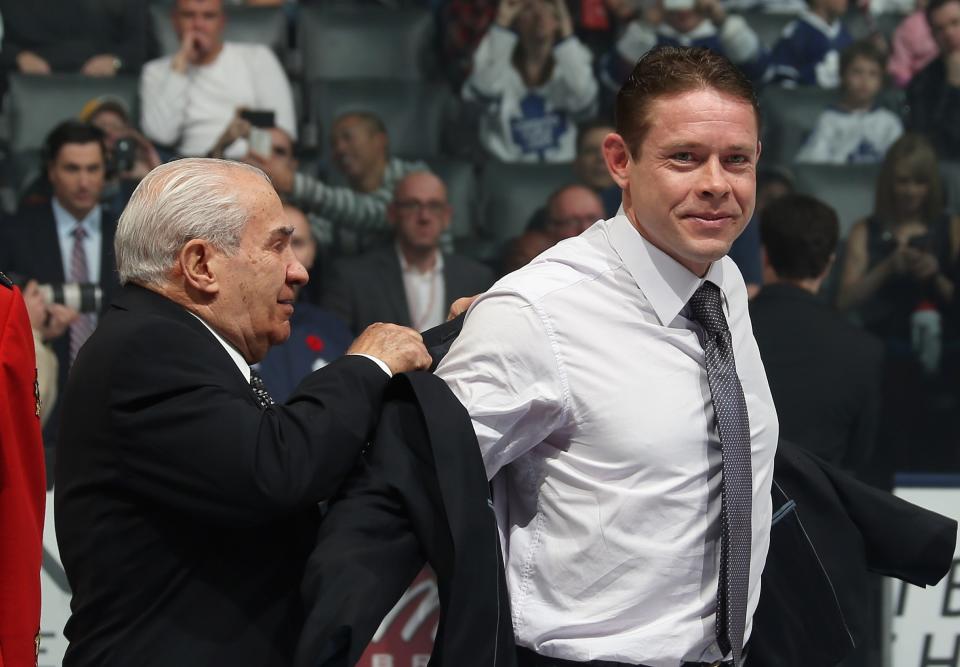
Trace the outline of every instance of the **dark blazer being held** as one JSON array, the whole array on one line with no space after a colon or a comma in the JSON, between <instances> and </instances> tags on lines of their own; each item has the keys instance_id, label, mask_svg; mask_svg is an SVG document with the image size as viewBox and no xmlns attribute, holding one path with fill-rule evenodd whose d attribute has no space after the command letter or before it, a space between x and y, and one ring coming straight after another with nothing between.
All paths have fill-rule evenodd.
<instances>
[{"instance_id":1,"label":"dark blazer being held","mask_svg":"<svg viewBox=\"0 0 960 667\"><path fill-rule=\"evenodd\" d=\"M403 280L401 267L395 246L391 244L358 257L341 260L335 263L326 285L323 300L324 306L342 318L356 336L374 322L385 322L412 326ZM444 254L443 269L445 291L443 309L445 314L452 302L458 298L475 295L486 291L494 281L493 272L483 264L462 256Z\"/></svg>"},{"instance_id":2,"label":"dark blazer being held","mask_svg":"<svg viewBox=\"0 0 960 667\"><path fill-rule=\"evenodd\" d=\"M835 465L854 471L869 459L874 449L879 415L883 350L881 341L851 324L815 295L796 286L779 283L765 286L750 303L749 309L755 335L779 417L781 437L803 447Z\"/></svg>"},{"instance_id":3,"label":"dark blazer being held","mask_svg":"<svg viewBox=\"0 0 960 667\"><path fill-rule=\"evenodd\" d=\"M317 502L333 494L371 434L388 378L370 359L347 356L306 377L286 404L261 410L236 363L201 321L180 306L158 294L134 285L123 288L76 361L63 399L63 435L56 474L55 503L59 548L73 594L72 614L64 632L70 642L64 661L65 667L85 665L288 665L304 618L297 591L318 521Z\"/></svg>"}]
</instances>

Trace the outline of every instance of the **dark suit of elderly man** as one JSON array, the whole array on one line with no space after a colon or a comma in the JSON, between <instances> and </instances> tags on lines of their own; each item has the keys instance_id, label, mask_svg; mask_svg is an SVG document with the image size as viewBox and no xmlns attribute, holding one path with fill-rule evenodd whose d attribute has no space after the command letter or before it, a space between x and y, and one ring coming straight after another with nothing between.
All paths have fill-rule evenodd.
<instances>
[{"instance_id":1,"label":"dark suit of elderly man","mask_svg":"<svg viewBox=\"0 0 960 667\"><path fill-rule=\"evenodd\" d=\"M417 332L392 325L373 325L354 342L346 356L307 377L284 405L274 405L249 367L288 336L294 288L308 279L289 246L292 231L268 179L252 166L197 158L167 164L152 171L139 186L119 223L115 245L122 290L77 358L63 400L63 429L55 497L60 552L73 593L72 616L64 631L70 642L63 665L288 665L303 619L297 592L304 561L315 536L319 503L333 492L367 442L390 374L429 366L430 360Z\"/></svg>"}]
</instances>

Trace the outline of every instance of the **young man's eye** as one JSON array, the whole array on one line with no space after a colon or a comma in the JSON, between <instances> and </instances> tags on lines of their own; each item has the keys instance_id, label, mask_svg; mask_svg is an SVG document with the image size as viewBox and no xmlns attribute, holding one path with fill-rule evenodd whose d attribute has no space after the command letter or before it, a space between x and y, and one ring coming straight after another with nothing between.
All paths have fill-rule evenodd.
<instances>
[{"instance_id":1,"label":"young man's eye","mask_svg":"<svg viewBox=\"0 0 960 667\"><path fill-rule=\"evenodd\" d=\"M694 160L694 153L687 151L682 151L674 154L673 159L680 161L690 161Z\"/></svg>"}]
</instances>

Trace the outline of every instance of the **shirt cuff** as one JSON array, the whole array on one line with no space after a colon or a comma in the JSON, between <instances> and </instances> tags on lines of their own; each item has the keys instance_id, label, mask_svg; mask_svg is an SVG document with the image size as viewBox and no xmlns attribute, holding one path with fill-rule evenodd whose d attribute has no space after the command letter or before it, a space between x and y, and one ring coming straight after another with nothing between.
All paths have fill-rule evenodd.
<instances>
[{"instance_id":1,"label":"shirt cuff","mask_svg":"<svg viewBox=\"0 0 960 667\"><path fill-rule=\"evenodd\" d=\"M359 356L367 358L375 363L386 373L388 377L392 377L393 374L388 365L384 362L378 358L371 355L360 353L351 353L346 356Z\"/></svg>"}]
</instances>

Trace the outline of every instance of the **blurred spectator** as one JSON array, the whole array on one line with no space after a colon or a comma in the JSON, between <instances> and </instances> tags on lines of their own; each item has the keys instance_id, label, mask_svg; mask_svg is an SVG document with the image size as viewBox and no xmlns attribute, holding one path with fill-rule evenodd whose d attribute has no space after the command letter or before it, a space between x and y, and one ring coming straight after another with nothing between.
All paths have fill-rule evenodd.
<instances>
[{"instance_id":1,"label":"blurred spectator","mask_svg":"<svg viewBox=\"0 0 960 667\"><path fill-rule=\"evenodd\" d=\"M578 130L577 149L574 167L577 178L580 183L592 189L601 198L606 218L613 217L622 203L622 191L613 181L608 171L602 150L602 144L605 137L616 130L611 123L601 120L595 120L581 125Z\"/></svg>"},{"instance_id":2,"label":"blurred spectator","mask_svg":"<svg viewBox=\"0 0 960 667\"><path fill-rule=\"evenodd\" d=\"M501 269L502 275L512 272L526 265L536 257L557 243L555 238L544 231L536 229L529 229L518 237L511 240L506 244L504 253L501 263Z\"/></svg>"},{"instance_id":3,"label":"blurred spectator","mask_svg":"<svg viewBox=\"0 0 960 667\"><path fill-rule=\"evenodd\" d=\"M731 246L729 256L737 265L744 279L749 299L753 298L760 290L763 280L761 257L760 226L763 212L767 206L777 199L794 191L791 177L785 171L777 169L760 169L757 175L757 195L754 215L744 230Z\"/></svg>"},{"instance_id":4,"label":"blurred spectator","mask_svg":"<svg viewBox=\"0 0 960 667\"><path fill-rule=\"evenodd\" d=\"M763 249L764 286L750 304L750 317L779 416L781 436L848 470L859 471L874 449L879 411L883 350L880 341L849 323L817 295L834 262L840 226L834 209L811 197L794 193L778 199L765 208L760 226Z\"/></svg>"},{"instance_id":5,"label":"blurred spectator","mask_svg":"<svg viewBox=\"0 0 960 667\"><path fill-rule=\"evenodd\" d=\"M94 98L86 104L79 115L79 119L99 128L104 132L108 163L107 168L109 174L118 179L130 181L137 183L151 170L161 163L160 157L154 146L134 127L129 116L129 110L123 101L111 96Z\"/></svg>"},{"instance_id":6,"label":"blurred spectator","mask_svg":"<svg viewBox=\"0 0 960 667\"><path fill-rule=\"evenodd\" d=\"M926 0L918 0L916 10L904 19L893 33L891 55L887 65L887 70L896 85L904 89L915 75L937 57L938 53L937 45L933 38L925 12Z\"/></svg>"},{"instance_id":7,"label":"blurred spectator","mask_svg":"<svg viewBox=\"0 0 960 667\"><path fill-rule=\"evenodd\" d=\"M270 48L260 44L223 42L226 17L220 0L176 0L172 10L172 22L180 40L180 49L176 54L151 61L144 66L140 83L143 131L150 139L185 156L207 155L219 137L241 109L272 112L275 126L282 128L292 137L296 139L296 125L291 87L279 62ZM225 157L236 158L246 155L248 148L246 139L239 139L226 148Z\"/></svg>"},{"instance_id":8,"label":"blurred spectator","mask_svg":"<svg viewBox=\"0 0 960 667\"><path fill-rule=\"evenodd\" d=\"M247 160L265 171L282 197L330 222L338 232L343 229L380 239L388 229L386 210L396 185L408 172L429 170L423 163L405 161L389 156L389 142L386 129L381 119L372 113L358 111L344 113L334 121L331 132L331 158L346 180L347 186L332 186L304 173L297 173L295 164L288 157L275 155L266 160L253 153L247 155ZM318 223L313 231L322 239L330 236L330 231L323 225ZM360 245L366 242L362 235Z\"/></svg>"},{"instance_id":9,"label":"blurred spectator","mask_svg":"<svg viewBox=\"0 0 960 667\"><path fill-rule=\"evenodd\" d=\"M597 84L591 67L592 54L573 34L572 22L564 0L501 0L495 21L474 53L473 71L463 87L463 99L477 102L483 109L480 121L480 143L491 156L506 162L560 162L574 160L576 144L576 122L593 116L596 110Z\"/></svg>"},{"instance_id":10,"label":"blurred spectator","mask_svg":"<svg viewBox=\"0 0 960 667\"><path fill-rule=\"evenodd\" d=\"M579 235L597 221L605 218L603 204L598 195L591 189L581 185L574 184L561 187L550 195L544 208L545 214L532 227L544 232L556 242Z\"/></svg>"},{"instance_id":11,"label":"blurred spectator","mask_svg":"<svg viewBox=\"0 0 960 667\"><path fill-rule=\"evenodd\" d=\"M960 218L945 212L943 190L936 156L932 145L921 136L907 133L891 147L883 163L877 184L875 209L871 216L855 224L849 233L837 304L843 310L856 309L865 327L880 336L902 354L909 354L911 335L911 316L921 302L928 301L943 312L954 299L957 261L960 254Z\"/></svg>"},{"instance_id":12,"label":"blurred spectator","mask_svg":"<svg viewBox=\"0 0 960 667\"><path fill-rule=\"evenodd\" d=\"M930 0L926 14L934 38L939 50L939 56L913 77L907 90L907 102L910 109L907 124L908 129L924 134L934 143L942 157L955 160L960 159L960 0Z\"/></svg>"},{"instance_id":13,"label":"blurred spectator","mask_svg":"<svg viewBox=\"0 0 960 667\"><path fill-rule=\"evenodd\" d=\"M297 301L290 322L291 334L285 343L271 347L258 367L261 377L274 400L283 403L303 378L311 372L324 366L343 355L354 338L344 323L333 314L302 299L303 285L296 285L294 289ZM317 255L317 244L311 233L309 222L303 212L290 204L284 204L284 214L293 231L291 246L297 259L309 272L313 269Z\"/></svg>"},{"instance_id":14,"label":"blurred spectator","mask_svg":"<svg viewBox=\"0 0 960 667\"><path fill-rule=\"evenodd\" d=\"M657 0L652 10L645 16L631 22L602 65L603 81L610 94L615 95L639 58L656 46L699 46L723 54L742 69L750 78L759 79L764 73L766 55L757 35L741 15L728 15L718 0Z\"/></svg>"},{"instance_id":15,"label":"blurred spectator","mask_svg":"<svg viewBox=\"0 0 960 667\"><path fill-rule=\"evenodd\" d=\"M497 9L497 0L446 0L438 10L438 22L441 45L441 62L448 79L456 90L460 89L470 72L472 65L474 52L493 22Z\"/></svg>"},{"instance_id":16,"label":"blurred spectator","mask_svg":"<svg viewBox=\"0 0 960 667\"><path fill-rule=\"evenodd\" d=\"M74 308L47 308L50 319L44 324L49 335L64 329L63 325L69 321L68 333L52 341L59 363L58 389L62 390L71 363L79 348L96 326L98 312L108 306L113 290L119 286L115 270L113 238L117 220L116 214L100 204L105 176L106 152L102 130L71 119L60 124L48 135L44 147L47 175L52 188L52 199L45 203L23 207L0 230L0 264L11 272L47 285L60 286L65 283L98 285L102 295L98 302L93 289L70 291L64 288L64 297L75 296ZM44 433L48 448L55 443L57 419L52 418Z\"/></svg>"},{"instance_id":17,"label":"blurred spectator","mask_svg":"<svg viewBox=\"0 0 960 667\"><path fill-rule=\"evenodd\" d=\"M398 182L387 212L394 234L395 243L361 256L337 261L328 283L324 305L344 319L355 334L374 322L397 323L422 331L444 322L450 305L455 299L484 292L494 281L489 268L471 259L441 252L440 237L449 225L452 213L444 183L436 176L426 171L407 174Z\"/></svg>"},{"instance_id":18,"label":"blurred spectator","mask_svg":"<svg viewBox=\"0 0 960 667\"><path fill-rule=\"evenodd\" d=\"M840 84L839 53L852 43L852 37L841 19L847 11L848 0L807 0L808 6L797 19L787 25L782 36L776 43L770 56L764 80L788 86L819 86L823 88L835 88Z\"/></svg>"},{"instance_id":19,"label":"blurred spectator","mask_svg":"<svg viewBox=\"0 0 960 667\"><path fill-rule=\"evenodd\" d=\"M842 95L838 105L829 107L822 112L813 131L796 156L797 161L803 163L846 164L879 163L888 149L904 131L900 118L890 110L877 106L876 99L883 85L884 59L870 41L858 41L843 51L840 61Z\"/></svg>"},{"instance_id":20,"label":"blurred spectator","mask_svg":"<svg viewBox=\"0 0 960 667\"><path fill-rule=\"evenodd\" d=\"M3 46L0 57L5 72L17 72L33 75L45 75L53 72L78 73L98 77L110 77L118 73L133 74L138 72L146 59L148 46L146 3L115 0L0 0L0 14L3 18Z\"/></svg>"},{"instance_id":21,"label":"blurred spectator","mask_svg":"<svg viewBox=\"0 0 960 667\"><path fill-rule=\"evenodd\" d=\"M269 162L275 159L277 166L294 174L300 165L297 159L294 140L288 133L279 127L265 128L254 128L249 121L238 115L227 126L210 151L210 157L219 158L224 158L226 151L236 142L241 139L247 139L248 151L241 159L245 161L254 161L258 159ZM253 142L249 141L250 137L262 132L262 137Z\"/></svg>"}]
</instances>

